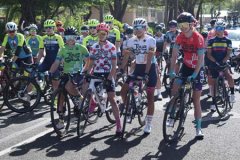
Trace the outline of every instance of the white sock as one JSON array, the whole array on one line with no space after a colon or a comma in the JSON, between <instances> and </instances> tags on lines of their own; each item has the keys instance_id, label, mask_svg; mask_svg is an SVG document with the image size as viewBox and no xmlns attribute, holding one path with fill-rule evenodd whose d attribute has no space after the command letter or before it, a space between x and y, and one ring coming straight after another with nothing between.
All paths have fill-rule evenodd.
<instances>
[{"instance_id":1,"label":"white sock","mask_svg":"<svg viewBox=\"0 0 240 160\"><path fill-rule=\"evenodd\" d=\"M147 115L145 120L147 124L150 124L151 125L153 117L153 115Z\"/></svg>"},{"instance_id":2,"label":"white sock","mask_svg":"<svg viewBox=\"0 0 240 160\"><path fill-rule=\"evenodd\" d=\"M157 89L157 94L161 94L161 89Z\"/></svg>"}]
</instances>

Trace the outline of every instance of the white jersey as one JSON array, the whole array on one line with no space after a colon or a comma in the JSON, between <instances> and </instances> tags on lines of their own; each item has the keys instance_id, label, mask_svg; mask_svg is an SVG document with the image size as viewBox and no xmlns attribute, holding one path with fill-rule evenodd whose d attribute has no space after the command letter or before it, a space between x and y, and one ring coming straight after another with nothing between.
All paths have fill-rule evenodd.
<instances>
[{"instance_id":1,"label":"white jersey","mask_svg":"<svg viewBox=\"0 0 240 160\"><path fill-rule=\"evenodd\" d=\"M78 36L76 40L76 43L81 44L82 44L84 38L82 34L81 36Z\"/></svg>"},{"instance_id":2,"label":"white jersey","mask_svg":"<svg viewBox=\"0 0 240 160\"><path fill-rule=\"evenodd\" d=\"M128 40L126 49L127 49L133 52L136 58L136 64L147 64L147 55L149 52L150 51L155 51L156 45L156 40L152 37L148 35L145 35L145 37L141 39L139 39L135 36L131 38ZM156 63L156 60L155 55L152 60L152 63Z\"/></svg>"}]
</instances>

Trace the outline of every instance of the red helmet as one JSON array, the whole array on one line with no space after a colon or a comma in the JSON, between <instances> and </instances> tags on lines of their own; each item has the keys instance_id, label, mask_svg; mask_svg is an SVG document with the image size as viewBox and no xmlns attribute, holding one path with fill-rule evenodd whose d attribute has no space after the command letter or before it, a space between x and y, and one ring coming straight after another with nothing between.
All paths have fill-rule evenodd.
<instances>
[{"instance_id":1,"label":"red helmet","mask_svg":"<svg viewBox=\"0 0 240 160\"><path fill-rule=\"evenodd\" d=\"M98 24L96 28L98 32L99 31L104 31L109 32L109 28L108 24L104 23L99 23L101 24Z\"/></svg>"}]
</instances>

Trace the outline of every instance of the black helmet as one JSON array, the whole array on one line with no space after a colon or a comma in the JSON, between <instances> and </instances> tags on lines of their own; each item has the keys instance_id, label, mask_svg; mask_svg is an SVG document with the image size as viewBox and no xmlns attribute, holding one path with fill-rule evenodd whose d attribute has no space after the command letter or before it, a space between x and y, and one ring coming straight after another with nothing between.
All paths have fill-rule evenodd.
<instances>
[{"instance_id":1,"label":"black helmet","mask_svg":"<svg viewBox=\"0 0 240 160\"><path fill-rule=\"evenodd\" d=\"M71 26L70 26L68 27L67 27L64 33L64 35L77 35L78 33L77 29L75 27Z\"/></svg>"},{"instance_id":2,"label":"black helmet","mask_svg":"<svg viewBox=\"0 0 240 160\"><path fill-rule=\"evenodd\" d=\"M155 30L162 30L164 28L160 25L156 25L158 26L155 26Z\"/></svg>"},{"instance_id":3,"label":"black helmet","mask_svg":"<svg viewBox=\"0 0 240 160\"><path fill-rule=\"evenodd\" d=\"M170 20L168 24L170 25L168 26L177 26L177 21L176 20L172 20L171 21Z\"/></svg>"},{"instance_id":4,"label":"black helmet","mask_svg":"<svg viewBox=\"0 0 240 160\"><path fill-rule=\"evenodd\" d=\"M211 19L210 22L211 25L215 25L215 24L217 20L215 19Z\"/></svg>"},{"instance_id":5,"label":"black helmet","mask_svg":"<svg viewBox=\"0 0 240 160\"><path fill-rule=\"evenodd\" d=\"M203 31L202 33L201 31L201 36L202 34L203 38L207 38L208 34L208 32L207 31Z\"/></svg>"},{"instance_id":6,"label":"black helmet","mask_svg":"<svg viewBox=\"0 0 240 160\"><path fill-rule=\"evenodd\" d=\"M129 26L129 24L128 23L124 23L123 25L123 29L126 30Z\"/></svg>"},{"instance_id":7,"label":"black helmet","mask_svg":"<svg viewBox=\"0 0 240 160\"><path fill-rule=\"evenodd\" d=\"M125 32L127 34L133 34L133 27L132 26L128 26L128 27Z\"/></svg>"},{"instance_id":8,"label":"black helmet","mask_svg":"<svg viewBox=\"0 0 240 160\"><path fill-rule=\"evenodd\" d=\"M81 31L84 30L84 31L89 30L89 27L87 25L83 25L80 29Z\"/></svg>"},{"instance_id":9,"label":"black helmet","mask_svg":"<svg viewBox=\"0 0 240 160\"><path fill-rule=\"evenodd\" d=\"M195 22L195 19L191 13L186 12L182 12L177 18L177 23L184 23L185 22L190 23Z\"/></svg>"}]
</instances>

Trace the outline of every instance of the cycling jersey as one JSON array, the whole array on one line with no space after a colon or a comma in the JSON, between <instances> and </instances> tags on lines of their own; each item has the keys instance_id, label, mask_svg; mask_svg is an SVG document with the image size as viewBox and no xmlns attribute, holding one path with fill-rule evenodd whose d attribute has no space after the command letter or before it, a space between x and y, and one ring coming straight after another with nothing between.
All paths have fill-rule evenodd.
<instances>
[{"instance_id":1,"label":"cycling jersey","mask_svg":"<svg viewBox=\"0 0 240 160\"><path fill-rule=\"evenodd\" d=\"M84 38L82 43L86 48L87 46L88 51L90 48L93 44L98 42L98 36L96 36L88 35L88 36Z\"/></svg>"},{"instance_id":2,"label":"cycling jersey","mask_svg":"<svg viewBox=\"0 0 240 160\"><path fill-rule=\"evenodd\" d=\"M47 61L52 64L55 60L58 52L60 48L61 48L65 45L64 44L63 40L61 36L57 34L55 34L51 36L47 35L43 36L44 47L45 49L46 55L44 59L44 61Z\"/></svg>"},{"instance_id":3,"label":"cycling jersey","mask_svg":"<svg viewBox=\"0 0 240 160\"><path fill-rule=\"evenodd\" d=\"M164 41L170 44L170 49L172 49L175 42L176 38L179 33L179 32L177 29L176 32L167 31L164 38Z\"/></svg>"},{"instance_id":4,"label":"cycling jersey","mask_svg":"<svg viewBox=\"0 0 240 160\"><path fill-rule=\"evenodd\" d=\"M60 50L57 56L56 60L62 61L63 59L64 61L64 65L63 72L66 73L77 73L77 72L82 70L83 66L83 60L89 56L89 54L87 48L79 44L75 44L75 46L74 47L70 47L66 45L62 48Z\"/></svg>"},{"instance_id":5,"label":"cycling jersey","mask_svg":"<svg viewBox=\"0 0 240 160\"><path fill-rule=\"evenodd\" d=\"M24 35L20 33L15 33L17 34L13 37L9 37L7 33L5 36L2 44L3 47L9 46L13 54L14 53L18 55L15 55L19 57L17 58L24 58L32 56L31 51L27 46L25 40ZM16 52L18 47L20 47L19 52L17 53Z\"/></svg>"},{"instance_id":6,"label":"cycling jersey","mask_svg":"<svg viewBox=\"0 0 240 160\"><path fill-rule=\"evenodd\" d=\"M43 49L44 48L43 41L42 37L38 35L37 35L33 37L31 36L29 36L26 38L27 46L28 44L31 48L33 57L36 57L38 52L39 52L39 49Z\"/></svg>"},{"instance_id":7,"label":"cycling jersey","mask_svg":"<svg viewBox=\"0 0 240 160\"><path fill-rule=\"evenodd\" d=\"M120 32L119 30L113 27L109 32L108 37L107 39L109 39L107 40L114 44L117 42L115 41L120 42L121 39Z\"/></svg>"},{"instance_id":8,"label":"cycling jersey","mask_svg":"<svg viewBox=\"0 0 240 160\"><path fill-rule=\"evenodd\" d=\"M94 60L94 67L93 72L96 73L110 73L110 72L112 68L112 60L116 60L117 59L116 48L111 42L107 41L106 42L102 47L98 42L93 45L90 49L90 59Z\"/></svg>"},{"instance_id":9,"label":"cycling jersey","mask_svg":"<svg viewBox=\"0 0 240 160\"><path fill-rule=\"evenodd\" d=\"M165 35L163 33L160 37L155 35L154 37L156 41L156 52L162 52L163 50L164 39Z\"/></svg>"},{"instance_id":10,"label":"cycling jersey","mask_svg":"<svg viewBox=\"0 0 240 160\"><path fill-rule=\"evenodd\" d=\"M136 58L136 64L147 64L147 55L149 51L155 51L156 45L156 41L153 37L146 35L145 36L145 37L141 39L139 39L135 36L131 38L128 40L126 49L132 51ZM155 64L157 63L155 55L154 57L153 55L152 62L150 62Z\"/></svg>"},{"instance_id":11,"label":"cycling jersey","mask_svg":"<svg viewBox=\"0 0 240 160\"><path fill-rule=\"evenodd\" d=\"M191 68L195 68L197 64L198 58L198 54L204 54L205 50L204 45L204 40L201 34L196 31L195 30L192 34L192 36L188 38L186 37L185 37L184 33L180 33L177 37L176 40L175 47L179 48L182 47L183 53L183 58L184 56L183 62L187 67Z\"/></svg>"},{"instance_id":12,"label":"cycling jersey","mask_svg":"<svg viewBox=\"0 0 240 160\"><path fill-rule=\"evenodd\" d=\"M231 40L226 37L221 38L217 37L214 38L209 40L208 43L208 49L211 49L212 51L212 55L217 62L222 62L222 60L226 57L227 53L227 51L232 49L232 44Z\"/></svg>"}]
</instances>

